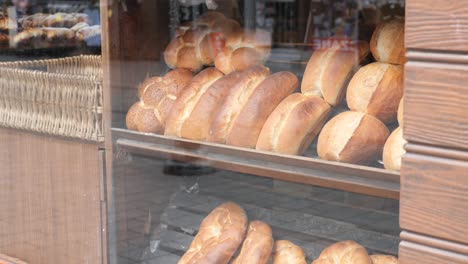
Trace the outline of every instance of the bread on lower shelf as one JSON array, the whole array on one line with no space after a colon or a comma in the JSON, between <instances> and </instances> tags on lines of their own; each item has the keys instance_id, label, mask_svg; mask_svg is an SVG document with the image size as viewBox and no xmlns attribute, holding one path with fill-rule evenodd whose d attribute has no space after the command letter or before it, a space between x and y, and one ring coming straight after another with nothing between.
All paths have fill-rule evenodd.
<instances>
[{"instance_id":1,"label":"bread on lower shelf","mask_svg":"<svg viewBox=\"0 0 468 264\"><path fill-rule=\"evenodd\" d=\"M397 119L400 126L401 128L403 125L403 116L404 106L404 102L403 97L400 101L398 108L397 115Z\"/></svg>"},{"instance_id":2,"label":"bread on lower shelf","mask_svg":"<svg viewBox=\"0 0 468 264\"><path fill-rule=\"evenodd\" d=\"M359 264L373 264L372 261L365 248L353 241L341 241L330 246L323 250L320 255L319 258L313 261L312 264L342 264L346 263Z\"/></svg>"},{"instance_id":3,"label":"bread on lower shelf","mask_svg":"<svg viewBox=\"0 0 468 264\"><path fill-rule=\"evenodd\" d=\"M365 164L380 159L385 142L389 135L389 130L381 121L370 115L363 113L351 111L347 111L340 114L331 119L324 127L318 138L318 154L322 159L352 163L357 164Z\"/></svg>"},{"instance_id":4,"label":"bread on lower shelf","mask_svg":"<svg viewBox=\"0 0 468 264\"><path fill-rule=\"evenodd\" d=\"M403 131L401 127L399 127L393 131L387 140L384 146L383 153L383 160L385 168L391 170L399 171L401 168L402 160L402 156L406 153L404 147L407 142L403 137Z\"/></svg>"},{"instance_id":5,"label":"bread on lower shelf","mask_svg":"<svg viewBox=\"0 0 468 264\"><path fill-rule=\"evenodd\" d=\"M248 221L245 211L239 205L229 202L221 205L214 209L202 222L198 232L187 251L178 262L178 264L201 264L212 263L227 264L243 241L247 226Z\"/></svg>"},{"instance_id":6,"label":"bread on lower shelf","mask_svg":"<svg viewBox=\"0 0 468 264\"><path fill-rule=\"evenodd\" d=\"M372 255L370 256L372 260L372 264L399 264L399 260L395 257L390 255Z\"/></svg>"},{"instance_id":7,"label":"bread on lower shelf","mask_svg":"<svg viewBox=\"0 0 468 264\"><path fill-rule=\"evenodd\" d=\"M273 260L273 264L307 264L305 255L303 250L298 246L289 241L285 240L280 240L275 242L275 246Z\"/></svg>"},{"instance_id":8,"label":"bread on lower shelf","mask_svg":"<svg viewBox=\"0 0 468 264\"><path fill-rule=\"evenodd\" d=\"M272 252L274 241L272 235L272 231L269 225L263 222L259 221L254 221L249 224L248 232L244 241L242 247L238 256L230 264L265 264L269 263L270 257Z\"/></svg>"},{"instance_id":9,"label":"bread on lower shelf","mask_svg":"<svg viewBox=\"0 0 468 264\"><path fill-rule=\"evenodd\" d=\"M256 149L276 152L285 154L302 155L320 131L331 112L331 108L322 98L313 96L308 96L298 93L294 93L281 102L267 119L261 131L256 145Z\"/></svg>"}]
</instances>

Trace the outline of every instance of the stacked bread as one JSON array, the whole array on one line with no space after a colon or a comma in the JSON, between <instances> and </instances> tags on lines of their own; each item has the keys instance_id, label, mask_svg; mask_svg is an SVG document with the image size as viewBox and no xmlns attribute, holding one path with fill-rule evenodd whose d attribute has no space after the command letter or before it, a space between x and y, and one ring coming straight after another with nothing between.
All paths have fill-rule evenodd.
<instances>
[{"instance_id":1,"label":"stacked bread","mask_svg":"<svg viewBox=\"0 0 468 264\"><path fill-rule=\"evenodd\" d=\"M178 262L178 264L197 264L216 263L225 264L229 263L236 264L307 264L304 252L300 247L287 240L279 240L274 242L272 229L268 224L260 221L253 221L249 223L245 211L238 205L232 202L227 202L216 207L202 222L198 232L188 249ZM334 244L323 250L318 258L311 264L342 264L346 263L361 264L399 264L398 259L388 255L369 255L364 247L353 241L343 241ZM237 250L238 255L234 257Z\"/></svg>"},{"instance_id":2,"label":"stacked bread","mask_svg":"<svg viewBox=\"0 0 468 264\"><path fill-rule=\"evenodd\" d=\"M215 65L219 70L225 74L238 70L244 70L255 65L261 65L268 55L270 50L271 42L268 34L263 31L244 31L238 22L232 19L226 18L222 13L211 11L204 14L196 20L179 28L174 39L170 42L165 51L164 56L166 64L171 68L184 68L196 72L200 71L204 66L211 66Z\"/></svg>"}]
</instances>

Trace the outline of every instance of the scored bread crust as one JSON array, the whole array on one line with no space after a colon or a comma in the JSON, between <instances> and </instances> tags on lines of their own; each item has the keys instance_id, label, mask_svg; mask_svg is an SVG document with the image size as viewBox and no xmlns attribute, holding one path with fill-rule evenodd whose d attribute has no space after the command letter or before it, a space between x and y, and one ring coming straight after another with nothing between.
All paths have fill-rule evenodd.
<instances>
[{"instance_id":1,"label":"scored bread crust","mask_svg":"<svg viewBox=\"0 0 468 264\"><path fill-rule=\"evenodd\" d=\"M324 127L319 136L317 149L319 157L326 160L337 161L359 164L365 164L371 161L379 159L381 157L384 144L389 135L388 128L380 121L374 117L366 114L352 111L348 111L340 114L331 119Z\"/></svg>"},{"instance_id":2,"label":"scored bread crust","mask_svg":"<svg viewBox=\"0 0 468 264\"><path fill-rule=\"evenodd\" d=\"M345 263L362 264L372 264L372 261L365 248L353 241L341 241L330 246L323 250L320 255L319 258L313 261L312 264L341 264Z\"/></svg>"},{"instance_id":3,"label":"scored bread crust","mask_svg":"<svg viewBox=\"0 0 468 264\"><path fill-rule=\"evenodd\" d=\"M318 97L311 97L299 93L295 93L290 95L280 103L268 118L261 131L256 145L256 149L261 150L272 151L285 154L300 155L304 153L307 148L319 132L331 112L330 106L322 99Z\"/></svg>"},{"instance_id":4,"label":"scored bread crust","mask_svg":"<svg viewBox=\"0 0 468 264\"><path fill-rule=\"evenodd\" d=\"M363 58L365 58L369 52L368 43L360 42L357 46L355 51L348 51L340 49L340 47L336 46L326 49L316 50L308 61L301 86L301 92L307 95L323 97L326 102L333 106L338 105L341 101L346 92L346 87L354 72L355 68Z\"/></svg>"},{"instance_id":5,"label":"scored bread crust","mask_svg":"<svg viewBox=\"0 0 468 264\"><path fill-rule=\"evenodd\" d=\"M403 131L401 127L396 128L388 138L384 146L383 153L383 158L384 166L386 169L398 171L401 169L402 160L402 156L406 153L404 146L407 142L403 137Z\"/></svg>"},{"instance_id":6,"label":"scored bread crust","mask_svg":"<svg viewBox=\"0 0 468 264\"><path fill-rule=\"evenodd\" d=\"M370 46L371 51L374 57L377 61L395 64L404 64L406 60L405 58L404 33L404 20L400 19L394 19L392 20L383 22L379 25L378 25L373 34L371 39Z\"/></svg>"},{"instance_id":7,"label":"scored bread crust","mask_svg":"<svg viewBox=\"0 0 468 264\"><path fill-rule=\"evenodd\" d=\"M184 123L190 115L195 106L200 98L211 85L217 80L223 76L223 74L214 68L212 67L206 69L202 71L193 78L191 82L181 93L174 104L170 113L166 121L165 135L170 136L174 136L181 137L182 128Z\"/></svg>"},{"instance_id":8,"label":"scored bread crust","mask_svg":"<svg viewBox=\"0 0 468 264\"><path fill-rule=\"evenodd\" d=\"M287 240L280 240L275 242L275 246L273 260L273 264L307 264L304 252L300 247Z\"/></svg>"},{"instance_id":9,"label":"scored bread crust","mask_svg":"<svg viewBox=\"0 0 468 264\"><path fill-rule=\"evenodd\" d=\"M242 73L242 77L236 85L232 87L223 104L218 108L218 112L212 122L207 140L211 142L220 143L225 143L228 136L238 116L257 86L269 75L269 69L263 66L255 66L248 69Z\"/></svg>"},{"instance_id":10,"label":"scored bread crust","mask_svg":"<svg viewBox=\"0 0 468 264\"><path fill-rule=\"evenodd\" d=\"M269 76L260 83L255 89L235 121L230 132L227 137L226 142L227 144L237 146L251 148L255 148L259 136L264 124L270 115L282 100L294 91L298 85L298 79L292 72L279 72Z\"/></svg>"},{"instance_id":11,"label":"scored bread crust","mask_svg":"<svg viewBox=\"0 0 468 264\"><path fill-rule=\"evenodd\" d=\"M391 123L396 120L399 103L403 95L403 70L402 66L376 62L365 66L356 73L349 84L346 98L348 105L351 110L366 113L376 117L385 123Z\"/></svg>"},{"instance_id":12,"label":"scored bread crust","mask_svg":"<svg viewBox=\"0 0 468 264\"><path fill-rule=\"evenodd\" d=\"M210 263L227 264L232 257L244 238L247 227L247 217L245 211L239 205L229 202L220 205L211 212L202 222L198 232L186 253L179 260L178 264L203 264Z\"/></svg>"},{"instance_id":13,"label":"scored bread crust","mask_svg":"<svg viewBox=\"0 0 468 264\"><path fill-rule=\"evenodd\" d=\"M238 256L230 264L268 264L273 248L274 241L272 235L272 231L269 225L263 222L259 221L254 221L249 224L248 231L247 235L242 245L241 250Z\"/></svg>"},{"instance_id":14,"label":"scored bread crust","mask_svg":"<svg viewBox=\"0 0 468 264\"><path fill-rule=\"evenodd\" d=\"M181 137L196 140L206 140L209 134L211 124L217 113L219 106L222 104L232 88L242 79L242 72L236 71L222 77L211 85L200 98L189 116L184 123L181 132Z\"/></svg>"},{"instance_id":15,"label":"scored bread crust","mask_svg":"<svg viewBox=\"0 0 468 264\"><path fill-rule=\"evenodd\" d=\"M157 111L152 107L145 106L143 102L139 101L132 106L127 113L126 118L126 125L128 129L148 133L156 133L158 134L164 132L164 125L160 115L158 111Z\"/></svg>"},{"instance_id":16,"label":"scored bread crust","mask_svg":"<svg viewBox=\"0 0 468 264\"><path fill-rule=\"evenodd\" d=\"M372 255L370 256L372 260L372 264L399 264L399 260L395 257L390 255Z\"/></svg>"}]
</instances>

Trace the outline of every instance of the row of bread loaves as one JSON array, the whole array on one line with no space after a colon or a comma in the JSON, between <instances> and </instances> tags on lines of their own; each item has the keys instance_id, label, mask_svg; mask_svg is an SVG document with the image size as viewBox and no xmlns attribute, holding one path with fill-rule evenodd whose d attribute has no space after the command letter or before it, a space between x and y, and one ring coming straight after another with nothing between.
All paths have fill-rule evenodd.
<instances>
[{"instance_id":1,"label":"row of bread loaves","mask_svg":"<svg viewBox=\"0 0 468 264\"><path fill-rule=\"evenodd\" d=\"M230 263L235 264L306 264L306 258L303 250L298 246L287 240L274 241L271 227L266 223L259 221L253 221L249 223L245 212L238 204L227 202L216 207L202 222L198 232L185 253L178 262L178 264L205 264L209 263L222 264ZM373 255L369 256L365 248L353 241L343 241L334 244L323 250L319 257L311 264L343 264L347 263L360 264L398 264L398 260L394 256L380 255ZM233 256L238 252L238 256Z\"/></svg>"}]
</instances>

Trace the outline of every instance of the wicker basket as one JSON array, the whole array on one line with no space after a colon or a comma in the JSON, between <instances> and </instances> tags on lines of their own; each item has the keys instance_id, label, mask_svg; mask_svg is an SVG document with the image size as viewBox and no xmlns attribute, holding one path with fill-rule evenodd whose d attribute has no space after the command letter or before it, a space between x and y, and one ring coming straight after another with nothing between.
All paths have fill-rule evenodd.
<instances>
[{"instance_id":1,"label":"wicker basket","mask_svg":"<svg viewBox=\"0 0 468 264\"><path fill-rule=\"evenodd\" d=\"M99 142L103 142L103 124L102 120L103 102L101 56L77 56L68 58L45 60L10 62L0 63L0 126L20 129Z\"/></svg>"}]
</instances>

